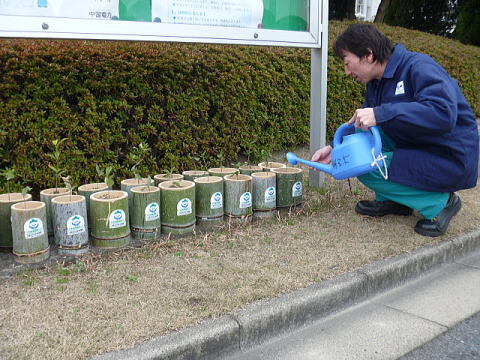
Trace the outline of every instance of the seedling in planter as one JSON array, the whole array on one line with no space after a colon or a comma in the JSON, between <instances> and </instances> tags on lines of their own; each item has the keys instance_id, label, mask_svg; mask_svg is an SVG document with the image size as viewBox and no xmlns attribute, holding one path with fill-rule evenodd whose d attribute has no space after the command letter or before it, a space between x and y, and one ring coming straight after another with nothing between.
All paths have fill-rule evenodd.
<instances>
[{"instance_id":1,"label":"seedling in planter","mask_svg":"<svg viewBox=\"0 0 480 360\"><path fill-rule=\"evenodd\" d=\"M171 187L174 188L181 188L182 186L180 181L176 180L177 181L173 181Z\"/></svg>"},{"instance_id":2,"label":"seedling in planter","mask_svg":"<svg viewBox=\"0 0 480 360\"><path fill-rule=\"evenodd\" d=\"M48 164L49 168L55 173L55 189L56 189L55 193L58 193L58 187L59 181L65 171L62 167L61 161L61 157L63 144L68 138L64 138L60 140L53 140L52 143L54 147L54 151L50 154L46 155L53 160L53 164Z\"/></svg>"},{"instance_id":3,"label":"seedling in planter","mask_svg":"<svg viewBox=\"0 0 480 360\"><path fill-rule=\"evenodd\" d=\"M106 167L105 170L101 169L96 163L96 168L97 174L99 177L104 179L104 182L109 188L113 186L114 182L112 173L113 167L111 166Z\"/></svg>"},{"instance_id":4,"label":"seedling in planter","mask_svg":"<svg viewBox=\"0 0 480 360\"><path fill-rule=\"evenodd\" d=\"M24 200L24 207L26 210L26 205L25 200L26 202L27 196L26 198L27 193L33 189L28 186L27 186L23 188L21 192L23 200Z\"/></svg>"},{"instance_id":5,"label":"seedling in planter","mask_svg":"<svg viewBox=\"0 0 480 360\"><path fill-rule=\"evenodd\" d=\"M239 170L240 166L247 164L245 162L241 163L243 162L238 162L234 164L234 167L237 169L235 173L236 179L237 181L238 179L238 177L240 173L240 168Z\"/></svg>"},{"instance_id":6,"label":"seedling in planter","mask_svg":"<svg viewBox=\"0 0 480 360\"><path fill-rule=\"evenodd\" d=\"M217 155L218 160L220 163L220 168L223 169L223 165L225 158L224 153L221 151L219 151Z\"/></svg>"},{"instance_id":7,"label":"seedling in planter","mask_svg":"<svg viewBox=\"0 0 480 360\"><path fill-rule=\"evenodd\" d=\"M69 200L71 201L71 198L73 191L77 186L73 186L71 181L71 177L69 176L65 177L62 177L62 179L66 187L69 191L69 196L70 196Z\"/></svg>"},{"instance_id":8,"label":"seedling in planter","mask_svg":"<svg viewBox=\"0 0 480 360\"><path fill-rule=\"evenodd\" d=\"M165 171L166 178L170 178L169 179L173 178L173 174L174 172L173 168L169 168L171 169Z\"/></svg>"},{"instance_id":9,"label":"seedling in planter","mask_svg":"<svg viewBox=\"0 0 480 360\"><path fill-rule=\"evenodd\" d=\"M147 178L147 182L146 186L141 189L144 190L148 190L151 185L152 187L153 181L150 175L148 175Z\"/></svg>"},{"instance_id":10,"label":"seedling in planter","mask_svg":"<svg viewBox=\"0 0 480 360\"><path fill-rule=\"evenodd\" d=\"M139 184L142 177L138 169L139 165L143 162L145 158L151 150L148 144L142 142L137 146L139 147L134 147L132 152L128 156L129 160L134 164L131 169L134 175L138 182Z\"/></svg>"},{"instance_id":11,"label":"seedling in planter","mask_svg":"<svg viewBox=\"0 0 480 360\"><path fill-rule=\"evenodd\" d=\"M8 168L6 169L1 171L0 174L4 177L6 184L6 188L8 196L8 200L10 201L10 194L12 190L11 183L11 179L12 181L15 177L15 173L14 168Z\"/></svg>"},{"instance_id":12,"label":"seedling in planter","mask_svg":"<svg viewBox=\"0 0 480 360\"><path fill-rule=\"evenodd\" d=\"M201 164L203 168L207 168L207 157L208 159L207 153L206 151L202 151L201 153L196 156L193 157L193 159Z\"/></svg>"},{"instance_id":13,"label":"seedling in planter","mask_svg":"<svg viewBox=\"0 0 480 360\"><path fill-rule=\"evenodd\" d=\"M264 163L265 161L266 166L269 167L270 165L270 160L269 160L271 155L269 150L265 149L263 149L259 152L261 153L261 158Z\"/></svg>"}]
</instances>

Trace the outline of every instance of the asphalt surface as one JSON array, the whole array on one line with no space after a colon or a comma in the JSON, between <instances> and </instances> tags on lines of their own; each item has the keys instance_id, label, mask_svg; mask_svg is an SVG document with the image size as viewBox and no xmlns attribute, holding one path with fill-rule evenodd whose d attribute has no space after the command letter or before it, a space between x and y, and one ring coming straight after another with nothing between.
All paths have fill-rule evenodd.
<instances>
[{"instance_id":1,"label":"asphalt surface","mask_svg":"<svg viewBox=\"0 0 480 360\"><path fill-rule=\"evenodd\" d=\"M458 324L450 330L418 348L399 358L399 360L429 360L433 359L440 360L476 360L480 359L480 312L477 312L476 314Z\"/></svg>"}]
</instances>

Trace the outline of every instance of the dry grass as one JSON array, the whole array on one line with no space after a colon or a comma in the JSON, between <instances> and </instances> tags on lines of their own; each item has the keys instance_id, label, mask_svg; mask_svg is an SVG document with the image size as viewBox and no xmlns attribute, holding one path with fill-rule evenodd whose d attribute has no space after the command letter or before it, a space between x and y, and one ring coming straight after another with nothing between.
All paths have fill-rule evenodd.
<instances>
[{"instance_id":1,"label":"dry grass","mask_svg":"<svg viewBox=\"0 0 480 360\"><path fill-rule=\"evenodd\" d=\"M480 224L480 204L477 189L460 192L464 206L451 225L447 236L435 239L423 237L414 233L413 228L419 216L403 217L388 216L381 219L362 218L354 213L353 206L361 198L372 196L356 179L351 184L351 191L347 181L338 182L328 179L325 190L307 189L306 205L295 213L282 215L278 218L251 225L226 228L218 232L199 234L178 240L164 240L141 248L84 257L80 263L67 267L53 266L40 270L27 271L8 279L0 279L0 359L84 359L100 353L130 347L149 338L198 323L202 319L222 316L258 299L276 296L357 268L372 261L411 251L426 244L438 242L478 228Z\"/></svg>"}]
</instances>

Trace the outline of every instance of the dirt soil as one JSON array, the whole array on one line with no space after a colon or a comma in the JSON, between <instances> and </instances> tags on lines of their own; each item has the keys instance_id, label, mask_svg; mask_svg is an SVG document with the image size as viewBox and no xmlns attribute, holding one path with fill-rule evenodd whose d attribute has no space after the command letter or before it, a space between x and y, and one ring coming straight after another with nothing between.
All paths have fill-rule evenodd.
<instances>
[{"instance_id":1,"label":"dirt soil","mask_svg":"<svg viewBox=\"0 0 480 360\"><path fill-rule=\"evenodd\" d=\"M0 359L85 359L97 354L130 347L152 337L168 333L181 328L194 325L206 318L216 318L235 311L259 299L277 296L358 268L373 261L412 251L419 247L443 241L480 228L480 198L478 189L458 192L464 204L461 212L454 218L446 235L438 238L421 237L412 230L419 217L418 213L408 217L391 216L375 219L358 216L353 209L359 199L373 198L373 194L355 179L350 181L336 181L327 176L325 188L317 189L306 186L305 205L300 209L281 214L276 218L245 225L227 224L216 232L200 233L179 239L164 238L158 242L116 251L90 254L79 259L76 264L48 264L38 269L26 270L0 278ZM0 257L0 269L8 264L4 257Z\"/></svg>"}]
</instances>

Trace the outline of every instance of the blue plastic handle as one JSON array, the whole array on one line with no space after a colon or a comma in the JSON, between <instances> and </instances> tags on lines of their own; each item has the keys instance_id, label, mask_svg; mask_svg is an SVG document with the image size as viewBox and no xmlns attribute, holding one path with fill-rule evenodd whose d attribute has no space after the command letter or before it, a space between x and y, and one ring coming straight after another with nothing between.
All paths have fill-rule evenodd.
<instances>
[{"instance_id":1,"label":"blue plastic handle","mask_svg":"<svg viewBox=\"0 0 480 360\"><path fill-rule=\"evenodd\" d=\"M345 132L352 129L355 129L354 124L343 123L339 128L338 128L336 133L335 134L333 143L334 147L335 147L341 144L344 136ZM374 150L375 156L377 156L381 153L381 149L382 145L380 133L377 127L373 126L369 128L369 129L372 134L374 138Z\"/></svg>"}]
</instances>

